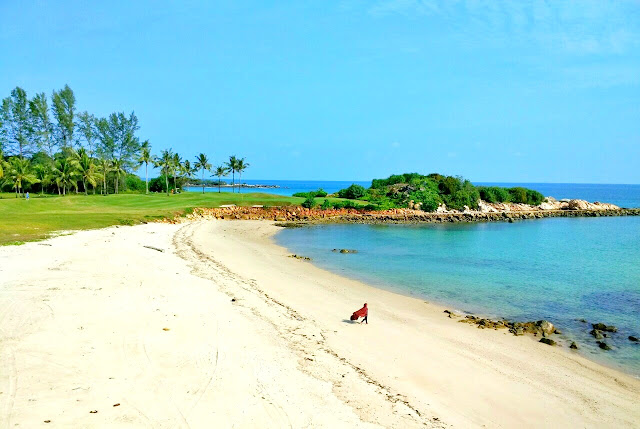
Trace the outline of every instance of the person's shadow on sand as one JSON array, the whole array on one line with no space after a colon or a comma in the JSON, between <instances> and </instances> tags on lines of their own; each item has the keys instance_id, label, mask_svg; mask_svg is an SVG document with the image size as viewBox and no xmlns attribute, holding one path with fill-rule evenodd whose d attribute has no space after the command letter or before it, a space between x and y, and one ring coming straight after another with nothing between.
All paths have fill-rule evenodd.
<instances>
[{"instance_id":1,"label":"person's shadow on sand","mask_svg":"<svg viewBox=\"0 0 640 429\"><path fill-rule=\"evenodd\" d=\"M357 322L358 321L354 321L349 319L343 319L343 321L341 322L351 324L356 324Z\"/></svg>"}]
</instances>

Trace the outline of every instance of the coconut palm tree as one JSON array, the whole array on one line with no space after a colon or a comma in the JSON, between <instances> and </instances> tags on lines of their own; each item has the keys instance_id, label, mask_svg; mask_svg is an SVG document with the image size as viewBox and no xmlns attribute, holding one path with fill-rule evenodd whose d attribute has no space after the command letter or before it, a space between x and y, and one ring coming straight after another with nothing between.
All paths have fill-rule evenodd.
<instances>
[{"instance_id":1,"label":"coconut palm tree","mask_svg":"<svg viewBox=\"0 0 640 429\"><path fill-rule=\"evenodd\" d=\"M225 165L221 165L217 167L216 167L214 171L214 176L218 176L218 183L219 193L221 192L220 187L221 182L221 178L224 177L228 176L229 170L229 168Z\"/></svg>"},{"instance_id":2,"label":"coconut palm tree","mask_svg":"<svg viewBox=\"0 0 640 429\"><path fill-rule=\"evenodd\" d=\"M97 179L99 176L96 171L96 166L93 159L88 155L87 151L82 147L77 153L77 166L78 174L82 182L85 195L87 195L87 184L91 184L94 189L95 194L95 187L97 183Z\"/></svg>"},{"instance_id":3,"label":"coconut palm tree","mask_svg":"<svg viewBox=\"0 0 640 429\"><path fill-rule=\"evenodd\" d=\"M67 187L71 188L76 183L77 173L77 161L71 157L61 157L55 161L54 179L58 187L58 191L60 195L60 187L62 187L62 195L66 195Z\"/></svg>"},{"instance_id":4,"label":"coconut palm tree","mask_svg":"<svg viewBox=\"0 0 640 429\"><path fill-rule=\"evenodd\" d=\"M240 192L242 184L241 182L241 178L242 174L250 165L249 163L245 163L245 158L242 158L236 161L236 170L239 174L239 186L240 186L238 190Z\"/></svg>"},{"instance_id":5,"label":"coconut palm tree","mask_svg":"<svg viewBox=\"0 0 640 429\"><path fill-rule=\"evenodd\" d=\"M52 170L51 166L47 163L37 164L34 168L34 174L39 181L41 185L41 195L43 195L45 186L51 182L52 176Z\"/></svg>"},{"instance_id":6,"label":"coconut palm tree","mask_svg":"<svg viewBox=\"0 0 640 429\"><path fill-rule=\"evenodd\" d=\"M31 170L30 162L27 158L11 157L8 163L7 174L5 179L5 183L10 183L16 191L16 198L22 194L22 190L23 184L30 184L37 183L38 180Z\"/></svg>"},{"instance_id":7,"label":"coconut palm tree","mask_svg":"<svg viewBox=\"0 0 640 429\"><path fill-rule=\"evenodd\" d=\"M103 157L99 159L98 164L99 174L101 174L102 178L103 188L102 192L106 197L107 193L106 178L108 173L111 171L111 161L108 159Z\"/></svg>"},{"instance_id":8,"label":"coconut palm tree","mask_svg":"<svg viewBox=\"0 0 640 429\"><path fill-rule=\"evenodd\" d=\"M177 173L182 167L182 161L180 156L178 153L174 153L176 154L173 154L172 164L172 169L174 181L174 193L176 193L177 189Z\"/></svg>"},{"instance_id":9,"label":"coconut palm tree","mask_svg":"<svg viewBox=\"0 0 640 429\"><path fill-rule=\"evenodd\" d=\"M209 171L210 170L212 166L209 162L208 158L205 154L201 153L196 157L196 162L194 166L196 169L200 169L202 173L202 191L204 195L205 190L204 175L205 170Z\"/></svg>"},{"instance_id":10,"label":"coconut palm tree","mask_svg":"<svg viewBox=\"0 0 640 429\"><path fill-rule=\"evenodd\" d=\"M235 174L238 161L237 156L233 155L229 157L229 161L225 163L227 167L232 173L232 192L235 192Z\"/></svg>"},{"instance_id":11,"label":"coconut palm tree","mask_svg":"<svg viewBox=\"0 0 640 429\"><path fill-rule=\"evenodd\" d=\"M150 149L150 145L148 139L142 143L141 148L140 154L138 158L139 165L145 164L145 174L146 190L146 194L150 193L149 192L148 179L148 165L154 162L155 157L151 154Z\"/></svg>"},{"instance_id":12,"label":"coconut palm tree","mask_svg":"<svg viewBox=\"0 0 640 429\"><path fill-rule=\"evenodd\" d=\"M169 189L168 176L173 164L174 158L173 154L171 149L168 150L164 150L159 157L154 160L154 167L160 167L162 172L165 177L165 187L167 195L169 195Z\"/></svg>"},{"instance_id":13,"label":"coconut palm tree","mask_svg":"<svg viewBox=\"0 0 640 429\"><path fill-rule=\"evenodd\" d=\"M121 175L126 175L126 171L123 160L118 159L113 159L111 162L111 171L115 173L115 193L118 194L119 192L119 184Z\"/></svg>"}]
</instances>

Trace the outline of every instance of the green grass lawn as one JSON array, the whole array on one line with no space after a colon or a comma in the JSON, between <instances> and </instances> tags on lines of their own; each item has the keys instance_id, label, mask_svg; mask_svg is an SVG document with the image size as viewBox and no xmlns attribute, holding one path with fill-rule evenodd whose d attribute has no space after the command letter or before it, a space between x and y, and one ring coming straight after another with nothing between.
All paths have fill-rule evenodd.
<instances>
[{"instance_id":1,"label":"green grass lawn","mask_svg":"<svg viewBox=\"0 0 640 429\"><path fill-rule=\"evenodd\" d=\"M298 205L305 199L262 193L222 193L208 192L203 194L195 192L185 192L177 195L155 194L125 194L104 196L96 195L41 196L32 194L29 202L22 198L16 199L13 193L0 193L0 245L15 244L45 238L54 231L90 229L119 224L132 224L180 214L186 210L198 207L218 207L225 204L233 204L245 206L260 204L273 206Z\"/></svg>"}]
</instances>

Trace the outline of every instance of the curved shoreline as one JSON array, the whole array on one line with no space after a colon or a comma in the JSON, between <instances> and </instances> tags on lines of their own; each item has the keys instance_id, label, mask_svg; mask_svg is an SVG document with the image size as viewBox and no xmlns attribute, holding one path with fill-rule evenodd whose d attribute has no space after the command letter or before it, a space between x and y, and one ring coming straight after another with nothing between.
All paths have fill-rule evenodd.
<instances>
[{"instance_id":1,"label":"curved shoreline","mask_svg":"<svg viewBox=\"0 0 640 429\"><path fill-rule=\"evenodd\" d=\"M445 307L377 288L324 270L302 260L290 258L286 249L273 242L273 234L278 231L273 222L200 222L193 243L228 268L254 280L271 297L312 319L321 327L324 337L339 355L359 364L373 378L406 396L408 402L422 412L429 410L453 426L506 426L575 425L580 421L584 427L616 426L620 416L630 412L625 424L631 426L640 422L640 412L621 404L622 397L640 401L640 380L562 349L547 346L527 337L514 337L503 330L474 330L465 324L453 323L443 313ZM371 309L370 326L354 332L340 321L359 301L368 301ZM505 394L511 398L509 405L495 400ZM360 346L354 351L348 344L353 341ZM485 403L493 403L493 410L486 410ZM461 413L454 411L458 406L465 410ZM626 393L613 393L622 388Z\"/></svg>"}]
</instances>

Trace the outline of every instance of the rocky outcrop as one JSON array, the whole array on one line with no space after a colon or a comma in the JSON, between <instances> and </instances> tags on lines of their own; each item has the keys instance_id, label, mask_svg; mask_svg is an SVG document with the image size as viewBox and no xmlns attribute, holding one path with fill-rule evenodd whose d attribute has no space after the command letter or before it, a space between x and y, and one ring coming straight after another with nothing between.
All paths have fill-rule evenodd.
<instances>
[{"instance_id":1,"label":"rocky outcrop","mask_svg":"<svg viewBox=\"0 0 640 429\"><path fill-rule=\"evenodd\" d=\"M617 328L615 326L611 325L606 325L602 323L595 323L597 324L592 324L592 328L595 330L601 331L612 332L617 332Z\"/></svg>"},{"instance_id":2,"label":"rocky outcrop","mask_svg":"<svg viewBox=\"0 0 640 429\"><path fill-rule=\"evenodd\" d=\"M548 338L542 338L539 342L552 346L555 346L556 344L557 343L553 340Z\"/></svg>"},{"instance_id":3,"label":"rocky outcrop","mask_svg":"<svg viewBox=\"0 0 640 429\"><path fill-rule=\"evenodd\" d=\"M332 249L332 253L333 252L344 254L350 253L352 254L357 253L359 252L355 249Z\"/></svg>"},{"instance_id":4,"label":"rocky outcrop","mask_svg":"<svg viewBox=\"0 0 640 429\"><path fill-rule=\"evenodd\" d=\"M394 223L445 223L468 222L513 222L519 220L537 219L549 217L587 217L610 216L640 216L640 209L558 210L509 211L493 212L441 213L407 209L392 209L381 211L368 211L352 209L310 209L294 206L263 208L265 207L239 207L233 206L216 208L197 208L187 215L165 220L165 222L178 223L195 220L210 219L218 219L237 220L246 219L279 221L281 226L299 226L310 223L364 223L371 224Z\"/></svg>"}]
</instances>

